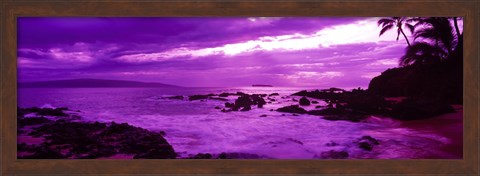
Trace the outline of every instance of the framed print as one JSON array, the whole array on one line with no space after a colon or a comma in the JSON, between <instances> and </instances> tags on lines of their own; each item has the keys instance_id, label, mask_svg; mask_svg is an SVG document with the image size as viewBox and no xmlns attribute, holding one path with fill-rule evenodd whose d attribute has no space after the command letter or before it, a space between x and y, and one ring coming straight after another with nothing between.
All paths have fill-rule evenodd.
<instances>
[{"instance_id":1,"label":"framed print","mask_svg":"<svg viewBox=\"0 0 480 176\"><path fill-rule=\"evenodd\" d=\"M2 4L2 79L2 174L299 174L431 174L478 175L478 49L478 2L389 2L382 4L375 2L306 2L302 1L270 2L151 1L127 2L104 1L40 2L7 1Z\"/></svg>"}]
</instances>

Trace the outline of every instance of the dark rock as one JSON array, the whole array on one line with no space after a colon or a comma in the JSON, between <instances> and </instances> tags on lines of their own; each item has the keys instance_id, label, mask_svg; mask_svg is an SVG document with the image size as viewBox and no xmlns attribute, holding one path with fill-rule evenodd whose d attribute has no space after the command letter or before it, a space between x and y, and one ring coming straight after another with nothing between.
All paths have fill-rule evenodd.
<instances>
[{"instance_id":1,"label":"dark rock","mask_svg":"<svg viewBox=\"0 0 480 176\"><path fill-rule=\"evenodd\" d=\"M251 97L250 95L251 101L252 99L254 105L256 104L258 108L263 108L263 104L264 106L266 103L266 102L261 96L257 95L252 95Z\"/></svg>"},{"instance_id":2,"label":"dark rock","mask_svg":"<svg viewBox=\"0 0 480 176\"><path fill-rule=\"evenodd\" d=\"M292 98L292 101L298 102L298 100L294 98Z\"/></svg>"},{"instance_id":3,"label":"dark rock","mask_svg":"<svg viewBox=\"0 0 480 176\"><path fill-rule=\"evenodd\" d=\"M248 94L241 92L237 92L236 95L240 95L240 96L244 95L248 95Z\"/></svg>"},{"instance_id":4,"label":"dark rock","mask_svg":"<svg viewBox=\"0 0 480 176\"><path fill-rule=\"evenodd\" d=\"M217 109L221 109L221 107L217 106L213 108Z\"/></svg>"},{"instance_id":5,"label":"dark rock","mask_svg":"<svg viewBox=\"0 0 480 176\"><path fill-rule=\"evenodd\" d=\"M246 106L244 107L239 111L247 111L251 110L251 107L250 106Z\"/></svg>"},{"instance_id":6,"label":"dark rock","mask_svg":"<svg viewBox=\"0 0 480 176\"><path fill-rule=\"evenodd\" d=\"M201 100L209 98L207 95L191 95L193 96L189 96L189 100L191 101L196 100Z\"/></svg>"},{"instance_id":7,"label":"dark rock","mask_svg":"<svg viewBox=\"0 0 480 176\"><path fill-rule=\"evenodd\" d=\"M302 96L320 99L338 99L340 95L341 95L346 92L345 90L337 88L331 88L329 89L325 89L321 91L317 90L308 92L309 91L303 90L302 91L292 94L293 95L298 96Z\"/></svg>"},{"instance_id":8,"label":"dark rock","mask_svg":"<svg viewBox=\"0 0 480 176\"><path fill-rule=\"evenodd\" d=\"M288 106L277 109L276 111L283 112L293 113L304 114L308 112L306 110L302 108L297 105L290 105L292 106Z\"/></svg>"},{"instance_id":9,"label":"dark rock","mask_svg":"<svg viewBox=\"0 0 480 176\"><path fill-rule=\"evenodd\" d=\"M18 151L27 150L34 151L33 154L21 156L18 158L34 158L38 159L55 158L91 158L108 157L117 154L133 154L135 158L175 158L176 154L173 149L163 137L164 133L151 132L147 130L129 125L125 123L119 124L113 122L108 124L97 122L72 122L62 119L50 122L33 129L29 135L36 137L44 137L45 141L39 146L29 146L30 148L24 146L20 146Z\"/></svg>"},{"instance_id":10,"label":"dark rock","mask_svg":"<svg viewBox=\"0 0 480 176\"><path fill-rule=\"evenodd\" d=\"M67 107L60 107L56 109L63 111L69 110L69 108Z\"/></svg>"},{"instance_id":11,"label":"dark rock","mask_svg":"<svg viewBox=\"0 0 480 176\"><path fill-rule=\"evenodd\" d=\"M222 109L221 112L231 112L233 110L231 109ZM238 112L238 109L237 110Z\"/></svg>"},{"instance_id":12,"label":"dark rock","mask_svg":"<svg viewBox=\"0 0 480 176\"><path fill-rule=\"evenodd\" d=\"M269 96L279 96L279 94L277 93L271 93L273 94L269 94Z\"/></svg>"},{"instance_id":13,"label":"dark rock","mask_svg":"<svg viewBox=\"0 0 480 176\"><path fill-rule=\"evenodd\" d=\"M236 104L232 103L227 102L226 104L225 102L225 107L230 108L234 107L235 105Z\"/></svg>"},{"instance_id":14,"label":"dark rock","mask_svg":"<svg viewBox=\"0 0 480 176\"><path fill-rule=\"evenodd\" d=\"M227 97L232 94L229 93L222 93L217 96L222 97Z\"/></svg>"},{"instance_id":15,"label":"dark rock","mask_svg":"<svg viewBox=\"0 0 480 176\"><path fill-rule=\"evenodd\" d=\"M219 154L217 158L218 159L259 159L266 158L265 156L261 156L256 154L242 153L238 153L236 152L232 153L228 153L222 152L224 153Z\"/></svg>"},{"instance_id":16,"label":"dark rock","mask_svg":"<svg viewBox=\"0 0 480 176\"><path fill-rule=\"evenodd\" d=\"M224 101L228 101L228 99L223 98L211 97L208 99L217 100Z\"/></svg>"},{"instance_id":17,"label":"dark rock","mask_svg":"<svg viewBox=\"0 0 480 176\"><path fill-rule=\"evenodd\" d=\"M360 122L365 119L369 117L368 116L359 114L352 114L348 115L338 115L326 116L322 119L334 121L341 120L355 122Z\"/></svg>"},{"instance_id":18,"label":"dark rock","mask_svg":"<svg viewBox=\"0 0 480 176\"><path fill-rule=\"evenodd\" d=\"M66 157L63 155L58 151L56 151L48 147L48 146L43 145L38 147L37 147L34 149L33 150L35 151L33 155L29 155L21 156L17 157L20 159L61 159Z\"/></svg>"},{"instance_id":19,"label":"dark rock","mask_svg":"<svg viewBox=\"0 0 480 176\"><path fill-rule=\"evenodd\" d=\"M308 111L308 114L313 115L342 115L347 114L347 111L343 109L331 108L325 108L327 109L318 110L314 110Z\"/></svg>"},{"instance_id":20,"label":"dark rock","mask_svg":"<svg viewBox=\"0 0 480 176\"><path fill-rule=\"evenodd\" d=\"M166 97L169 99L175 99L182 100L185 98L182 96L172 96L170 97Z\"/></svg>"},{"instance_id":21,"label":"dark rock","mask_svg":"<svg viewBox=\"0 0 480 176\"><path fill-rule=\"evenodd\" d=\"M363 140L375 145L379 145L379 141L376 139L370 136L362 136L364 137L360 138L360 140Z\"/></svg>"},{"instance_id":22,"label":"dark rock","mask_svg":"<svg viewBox=\"0 0 480 176\"><path fill-rule=\"evenodd\" d=\"M359 143L358 144L359 148L369 151L372 151L374 146L380 144L378 140L370 136L363 136L363 137L359 139Z\"/></svg>"},{"instance_id":23,"label":"dark rock","mask_svg":"<svg viewBox=\"0 0 480 176\"><path fill-rule=\"evenodd\" d=\"M306 106L310 105L310 101L305 97L302 97L299 102L300 105L305 106Z\"/></svg>"},{"instance_id":24,"label":"dark rock","mask_svg":"<svg viewBox=\"0 0 480 176\"><path fill-rule=\"evenodd\" d=\"M441 101L429 99L413 99L409 98L411 99L406 99L399 103L393 106L389 114L394 118L402 120L411 120L427 118L437 116L442 114L455 112L452 106L449 104Z\"/></svg>"},{"instance_id":25,"label":"dark rock","mask_svg":"<svg viewBox=\"0 0 480 176\"><path fill-rule=\"evenodd\" d=\"M323 108L325 106L318 105L320 106L315 106L315 108Z\"/></svg>"},{"instance_id":26,"label":"dark rock","mask_svg":"<svg viewBox=\"0 0 480 176\"><path fill-rule=\"evenodd\" d=\"M349 156L348 152L344 151L340 151L330 150L331 151L323 152L321 154L321 158L324 159L347 159Z\"/></svg>"},{"instance_id":27,"label":"dark rock","mask_svg":"<svg viewBox=\"0 0 480 176\"><path fill-rule=\"evenodd\" d=\"M313 104L318 104L319 102L314 100L310 102Z\"/></svg>"},{"instance_id":28,"label":"dark rock","mask_svg":"<svg viewBox=\"0 0 480 176\"><path fill-rule=\"evenodd\" d=\"M176 154L174 152L172 147L170 145L166 150L164 146L158 146L162 148L156 148L150 149L146 152L145 153L141 153L134 155L133 159L174 159L176 158Z\"/></svg>"},{"instance_id":29,"label":"dark rock","mask_svg":"<svg viewBox=\"0 0 480 176\"><path fill-rule=\"evenodd\" d=\"M336 93L342 93L346 91L343 89L332 87L333 88L326 89L322 89L321 92Z\"/></svg>"},{"instance_id":30,"label":"dark rock","mask_svg":"<svg viewBox=\"0 0 480 176\"><path fill-rule=\"evenodd\" d=\"M232 111L239 111L240 107L235 106L230 109Z\"/></svg>"},{"instance_id":31,"label":"dark rock","mask_svg":"<svg viewBox=\"0 0 480 176\"><path fill-rule=\"evenodd\" d=\"M369 84L368 91L377 94L387 97L409 97L427 99L437 99L440 101L450 104L463 104L463 58L454 58L459 62L449 61L432 64L419 64L389 69L383 72L378 76L372 79Z\"/></svg>"},{"instance_id":32,"label":"dark rock","mask_svg":"<svg viewBox=\"0 0 480 176\"><path fill-rule=\"evenodd\" d=\"M334 108L334 106L332 102L328 102L327 106L325 107L330 108Z\"/></svg>"},{"instance_id":33,"label":"dark rock","mask_svg":"<svg viewBox=\"0 0 480 176\"><path fill-rule=\"evenodd\" d=\"M44 117L33 117L29 118L21 118L17 120L17 126L20 127L28 126L33 125L46 124L44 123L52 122L52 121Z\"/></svg>"},{"instance_id":34,"label":"dark rock","mask_svg":"<svg viewBox=\"0 0 480 176\"><path fill-rule=\"evenodd\" d=\"M368 116L368 115L358 112L353 112L350 110L345 109L341 108L327 108L325 109L308 111L307 113L311 115L317 115L324 116L323 119L336 121L334 120L343 120L355 122L359 122L369 117Z\"/></svg>"},{"instance_id":35,"label":"dark rock","mask_svg":"<svg viewBox=\"0 0 480 176\"><path fill-rule=\"evenodd\" d=\"M36 113L37 115L44 116L57 116L62 117L69 116L65 113L64 112L65 108L54 108L56 109L50 108L43 108L34 107L30 108L24 109L24 113Z\"/></svg>"},{"instance_id":36,"label":"dark rock","mask_svg":"<svg viewBox=\"0 0 480 176\"><path fill-rule=\"evenodd\" d=\"M236 101L235 99L235 105L233 105L237 108L235 109L238 109L242 107L245 109L245 108L249 110L252 108L249 106L253 105L253 102L248 95L242 95L244 96L240 96Z\"/></svg>"},{"instance_id":37,"label":"dark rock","mask_svg":"<svg viewBox=\"0 0 480 176\"><path fill-rule=\"evenodd\" d=\"M266 116L268 115L264 114L259 117L268 117Z\"/></svg>"},{"instance_id":38,"label":"dark rock","mask_svg":"<svg viewBox=\"0 0 480 176\"><path fill-rule=\"evenodd\" d=\"M252 94L252 96L266 97L268 95L266 94Z\"/></svg>"},{"instance_id":39,"label":"dark rock","mask_svg":"<svg viewBox=\"0 0 480 176\"><path fill-rule=\"evenodd\" d=\"M373 145L367 142L361 142L358 144L359 148L369 151L372 151L373 147Z\"/></svg>"},{"instance_id":40,"label":"dark rock","mask_svg":"<svg viewBox=\"0 0 480 176\"><path fill-rule=\"evenodd\" d=\"M206 154L202 153L198 153L198 154L192 157L186 158L189 159L212 159L212 155L209 153L204 153Z\"/></svg>"},{"instance_id":41,"label":"dark rock","mask_svg":"<svg viewBox=\"0 0 480 176\"><path fill-rule=\"evenodd\" d=\"M305 90L303 90L301 91L293 94L291 95L298 96L307 96L308 94L309 93Z\"/></svg>"}]
</instances>

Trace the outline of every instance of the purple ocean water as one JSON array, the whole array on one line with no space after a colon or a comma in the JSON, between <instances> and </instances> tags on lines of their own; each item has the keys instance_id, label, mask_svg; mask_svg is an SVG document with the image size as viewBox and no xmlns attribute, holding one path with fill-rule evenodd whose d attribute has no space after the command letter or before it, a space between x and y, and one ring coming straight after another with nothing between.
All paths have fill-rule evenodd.
<instances>
[{"instance_id":1,"label":"purple ocean water","mask_svg":"<svg viewBox=\"0 0 480 176\"><path fill-rule=\"evenodd\" d=\"M432 127L424 126L420 128L390 118L370 116L365 122L335 121L325 120L318 116L306 115L297 115L272 111L278 108L299 103L291 99L300 97L290 95L305 88L265 87L242 87L240 88L18 88L18 107L67 107L73 111L77 111L84 121L90 121L126 123L154 131L164 131L166 139L180 156L187 156L199 153L209 153L216 154L224 152L234 152L260 155L264 158L283 159L311 159L320 158L321 153L332 150L339 151L347 151L350 158L400 159L407 158L462 158L444 147L453 143L452 139ZM224 101L210 99L189 101L187 97L182 100L165 98L172 96L181 95L185 96L199 94L218 94L224 92L234 93L238 92L264 94L279 93L274 102L268 103L262 108L254 107L251 111L241 112L222 112L214 107L224 107ZM359 148L355 141L367 135L379 140L380 144L371 151L366 151ZM234 102L237 96L228 96L229 102ZM307 110L315 109L315 105L302 107ZM449 119L455 114L448 114L441 118ZM321 102L317 105L326 105L322 100L315 100Z\"/></svg>"}]
</instances>

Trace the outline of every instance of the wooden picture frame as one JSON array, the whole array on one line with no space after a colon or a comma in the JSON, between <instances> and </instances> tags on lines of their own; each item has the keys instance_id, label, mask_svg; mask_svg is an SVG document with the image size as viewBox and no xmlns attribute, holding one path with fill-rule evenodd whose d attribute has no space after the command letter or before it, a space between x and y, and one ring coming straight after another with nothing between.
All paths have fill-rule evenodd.
<instances>
[{"instance_id":1,"label":"wooden picture frame","mask_svg":"<svg viewBox=\"0 0 480 176\"><path fill-rule=\"evenodd\" d=\"M276 174L364 174L372 175L387 174L476 175L480 174L479 167L479 57L480 45L479 26L480 18L480 1L457 1L453 0L435 1L375 1L369 2L347 1L343 2L331 1L322 2L310 1L197 1L162 1L142 0L138 1L118 0L97 1L85 0L59 0L55 1L3 0L0 7L1 23L0 46L1 50L0 61L1 97L0 105L1 127L1 175L31 175L78 174L82 175L105 174L109 175L118 174ZM140 16L457 16L464 17L464 126L463 159L458 160L438 159L382 160L224 160L87 160L16 159L17 64L17 41L16 18L25 16L129 16L133 17Z\"/></svg>"}]
</instances>

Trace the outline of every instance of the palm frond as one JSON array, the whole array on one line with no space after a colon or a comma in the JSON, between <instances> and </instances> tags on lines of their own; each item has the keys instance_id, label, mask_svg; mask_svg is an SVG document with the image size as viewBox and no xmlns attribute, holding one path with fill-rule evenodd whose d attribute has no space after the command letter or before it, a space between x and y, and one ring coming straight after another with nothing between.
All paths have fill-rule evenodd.
<instances>
[{"instance_id":1,"label":"palm frond","mask_svg":"<svg viewBox=\"0 0 480 176\"><path fill-rule=\"evenodd\" d=\"M414 33L414 37L415 41L416 39L421 37L421 38L433 40L437 40L438 38L438 34L436 30L432 28L424 28L419 30Z\"/></svg>"},{"instance_id":2,"label":"palm frond","mask_svg":"<svg viewBox=\"0 0 480 176\"><path fill-rule=\"evenodd\" d=\"M413 18L408 18L406 21L406 22L411 23L416 23L422 20L424 18L422 17L411 17Z\"/></svg>"},{"instance_id":3,"label":"palm frond","mask_svg":"<svg viewBox=\"0 0 480 176\"><path fill-rule=\"evenodd\" d=\"M440 62L444 56L447 54L440 48L432 45L426 42L415 42L415 43L406 49L405 55L403 55L400 59L399 64L402 66L410 65L412 64L427 63Z\"/></svg>"},{"instance_id":4,"label":"palm frond","mask_svg":"<svg viewBox=\"0 0 480 176\"><path fill-rule=\"evenodd\" d=\"M382 25L382 27L385 27L386 25L395 23L395 21L389 18L383 18L379 20L378 19L377 24L378 26Z\"/></svg>"},{"instance_id":5,"label":"palm frond","mask_svg":"<svg viewBox=\"0 0 480 176\"><path fill-rule=\"evenodd\" d=\"M413 34L415 29L414 25L407 23L405 23L405 25L409 30L411 34Z\"/></svg>"},{"instance_id":6,"label":"palm frond","mask_svg":"<svg viewBox=\"0 0 480 176\"><path fill-rule=\"evenodd\" d=\"M382 30L380 32L379 36L383 35L385 32L393 28L394 25L392 24L390 24L382 28Z\"/></svg>"}]
</instances>

